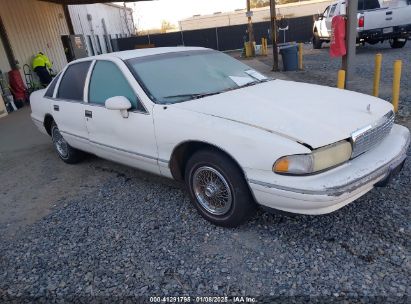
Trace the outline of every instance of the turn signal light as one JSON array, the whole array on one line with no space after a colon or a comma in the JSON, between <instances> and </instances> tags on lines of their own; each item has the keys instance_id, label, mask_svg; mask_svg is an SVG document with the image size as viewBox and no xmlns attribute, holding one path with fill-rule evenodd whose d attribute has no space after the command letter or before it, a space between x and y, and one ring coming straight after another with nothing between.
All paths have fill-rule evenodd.
<instances>
[{"instance_id":1,"label":"turn signal light","mask_svg":"<svg viewBox=\"0 0 411 304\"><path fill-rule=\"evenodd\" d=\"M275 164L273 170L276 172L288 172L289 168L289 161L287 157L286 157L279 159Z\"/></svg>"}]
</instances>

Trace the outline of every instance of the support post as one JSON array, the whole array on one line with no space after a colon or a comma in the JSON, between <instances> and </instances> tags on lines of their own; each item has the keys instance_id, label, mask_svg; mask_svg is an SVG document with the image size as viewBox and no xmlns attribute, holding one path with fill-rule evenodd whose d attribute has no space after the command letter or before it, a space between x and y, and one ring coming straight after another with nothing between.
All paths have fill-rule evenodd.
<instances>
[{"instance_id":1,"label":"support post","mask_svg":"<svg viewBox=\"0 0 411 304\"><path fill-rule=\"evenodd\" d=\"M270 12L271 18L270 16L271 22L271 33L273 52L273 66L272 70L275 71L279 71L278 56L277 35L278 33L276 19L276 13L275 0L270 0Z\"/></svg>"},{"instance_id":2,"label":"support post","mask_svg":"<svg viewBox=\"0 0 411 304\"><path fill-rule=\"evenodd\" d=\"M381 73L382 55L383 54L376 54L375 59L374 81L373 84L373 96L377 97L379 96L379 92Z\"/></svg>"},{"instance_id":3,"label":"support post","mask_svg":"<svg viewBox=\"0 0 411 304\"><path fill-rule=\"evenodd\" d=\"M248 27L249 41L252 47L254 44L255 40L254 36L252 20L252 16L250 0L247 0L247 11L248 23ZM252 56L255 56L255 50L253 47L252 52Z\"/></svg>"},{"instance_id":4,"label":"support post","mask_svg":"<svg viewBox=\"0 0 411 304\"><path fill-rule=\"evenodd\" d=\"M394 74L393 79L392 98L392 103L394 107L394 112L397 113L398 111L399 106L400 88L401 77L402 67L402 61L397 59L394 63Z\"/></svg>"},{"instance_id":5,"label":"support post","mask_svg":"<svg viewBox=\"0 0 411 304\"><path fill-rule=\"evenodd\" d=\"M11 70L12 69L16 68L17 64L17 61L15 56L9 39L3 22L1 16L0 17L0 43L2 42Z\"/></svg>"},{"instance_id":6,"label":"support post","mask_svg":"<svg viewBox=\"0 0 411 304\"><path fill-rule=\"evenodd\" d=\"M339 70L338 73L337 88L342 89L346 88L345 87L346 73L346 71L344 70Z\"/></svg>"},{"instance_id":7,"label":"support post","mask_svg":"<svg viewBox=\"0 0 411 304\"><path fill-rule=\"evenodd\" d=\"M64 4L63 7L64 16L66 21L69 32L69 35L74 35L74 29L73 25L69 11L68 5Z\"/></svg>"},{"instance_id":8,"label":"support post","mask_svg":"<svg viewBox=\"0 0 411 304\"><path fill-rule=\"evenodd\" d=\"M299 59L298 63L299 67L299 70L303 70L303 43L299 43L298 46L298 51Z\"/></svg>"},{"instance_id":9,"label":"support post","mask_svg":"<svg viewBox=\"0 0 411 304\"><path fill-rule=\"evenodd\" d=\"M349 0L347 4L347 10L346 14L347 18L346 35L346 44L347 54L343 58L343 68L346 72L346 88L350 88L350 81L352 81L354 77L355 71L355 61L356 47L357 29L357 25L358 21L357 18L358 4L358 0Z\"/></svg>"}]
</instances>

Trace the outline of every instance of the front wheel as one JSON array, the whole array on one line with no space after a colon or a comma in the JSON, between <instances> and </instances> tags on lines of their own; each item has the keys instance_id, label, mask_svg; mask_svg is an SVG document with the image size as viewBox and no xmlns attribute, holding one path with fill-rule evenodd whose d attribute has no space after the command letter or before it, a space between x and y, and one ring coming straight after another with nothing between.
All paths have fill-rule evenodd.
<instances>
[{"instance_id":1,"label":"front wheel","mask_svg":"<svg viewBox=\"0 0 411 304\"><path fill-rule=\"evenodd\" d=\"M237 227L249 219L254 213L256 206L244 177L243 173L236 163L226 155L217 151L203 150L194 154L187 163L185 171L185 180L190 196L192 202L201 215L207 220L217 225L227 227Z\"/></svg>"},{"instance_id":2,"label":"front wheel","mask_svg":"<svg viewBox=\"0 0 411 304\"><path fill-rule=\"evenodd\" d=\"M85 153L81 151L74 148L69 145L63 137L54 121L51 128L51 134L53 143L56 151L59 157L65 162L69 164L74 164L80 162L83 158Z\"/></svg>"},{"instance_id":3,"label":"front wheel","mask_svg":"<svg viewBox=\"0 0 411 304\"><path fill-rule=\"evenodd\" d=\"M395 39L390 39L389 41L391 48L403 48L405 45L407 41L407 39L403 38L402 39L398 38L393 38Z\"/></svg>"}]
</instances>

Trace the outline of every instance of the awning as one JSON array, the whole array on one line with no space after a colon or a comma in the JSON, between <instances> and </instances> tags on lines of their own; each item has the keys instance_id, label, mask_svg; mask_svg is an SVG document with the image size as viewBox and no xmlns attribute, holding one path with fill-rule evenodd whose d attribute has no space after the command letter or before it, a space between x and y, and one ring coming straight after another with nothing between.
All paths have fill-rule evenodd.
<instances>
[{"instance_id":1,"label":"awning","mask_svg":"<svg viewBox=\"0 0 411 304\"><path fill-rule=\"evenodd\" d=\"M59 4L70 5L88 4L101 3L105 3L116 2L112 0L41 0L39 1L51 2ZM153 1L151 0L123 0L120 2L132 2L149 1Z\"/></svg>"}]
</instances>

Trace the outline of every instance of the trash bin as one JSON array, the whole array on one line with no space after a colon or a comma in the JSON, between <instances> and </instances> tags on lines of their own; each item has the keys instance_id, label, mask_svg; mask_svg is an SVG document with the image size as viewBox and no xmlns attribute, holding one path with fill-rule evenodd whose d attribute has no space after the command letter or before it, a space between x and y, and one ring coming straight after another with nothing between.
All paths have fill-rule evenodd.
<instances>
[{"instance_id":1,"label":"trash bin","mask_svg":"<svg viewBox=\"0 0 411 304\"><path fill-rule=\"evenodd\" d=\"M298 70L298 49L297 45L293 44L291 45L286 45L280 46L280 53L282 57L284 71L294 71Z\"/></svg>"}]
</instances>

